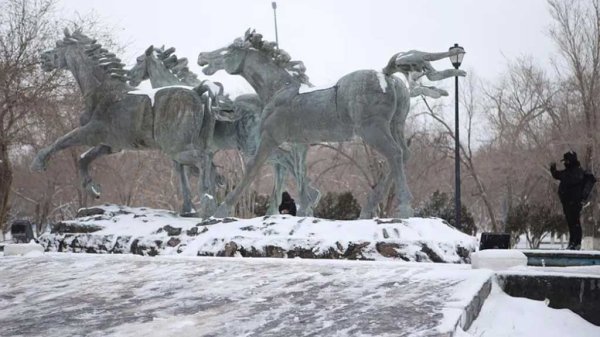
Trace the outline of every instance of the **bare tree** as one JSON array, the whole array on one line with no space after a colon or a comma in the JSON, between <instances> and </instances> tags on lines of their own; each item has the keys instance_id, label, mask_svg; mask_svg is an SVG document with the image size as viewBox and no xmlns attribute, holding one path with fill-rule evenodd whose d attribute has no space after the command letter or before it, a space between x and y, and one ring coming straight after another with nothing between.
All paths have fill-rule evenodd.
<instances>
[{"instance_id":1,"label":"bare tree","mask_svg":"<svg viewBox=\"0 0 600 337\"><path fill-rule=\"evenodd\" d=\"M34 121L33 115L43 107L55 88L61 84L59 74L46 75L40 72L37 59L39 51L45 48L55 35L56 30L52 18L53 0L28 1L24 0L8 0L0 3L0 226L3 230L9 208L9 198L13 175L9 153L14 146L18 146L25 134L24 130L30 127Z\"/></svg>"},{"instance_id":2,"label":"bare tree","mask_svg":"<svg viewBox=\"0 0 600 337\"><path fill-rule=\"evenodd\" d=\"M498 174L501 178L495 189L505 191L500 197L503 201L503 216L504 222L514 204L534 201L539 204L548 206L547 200L546 186L555 186L548 170L548 163L553 160L554 146L563 142L563 133L557 131L563 123L561 117L555 115L555 105L556 97L561 96L554 83L550 81L542 70L529 58L520 58L510 65L506 74L486 94L489 104L487 115L493 136L492 151L497 157Z\"/></svg>"},{"instance_id":3,"label":"bare tree","mask_svg":"<svg viewBox=\"0 0 600 337\"><path fill-rule=\"evenodd\" d=\"M470 75L467 80L466 87L461 93L461 100L463 104L463 109L467 114L467 118L462 120L466 125L466 140L461 141L459 145L460 155L460 160L463 167L467 169L468 174L472 178L476 188L475 196L483 201L492 229L497 232L500 229L496 220L495 212L492 199L488 193L488 189L481 176L480 172L474 159L477 145L474 138L477 124L476 120L484 113L482 103L477 100L478 95L476 92L476 76ZM455 136L452 125L445 119L441 111L433 108L423 96L423 99L427 114L437 121L444 131L444 135L454 141L445 143L447 145L445 149L448 153L448 155L454 157L452 153Z\"/></svg>"},{"instance_id":4,"label":"bare tree","mask_svg":"<svg viewBox=\"0 0 600 337\"><path fill-rule=\"evenodd\" d=\"M596 158L598 154L598 138L600 95L600 0L577 0L569 1L549 0L550 12L554 20L554 25L550 31L552 37L558 46L567 70L564 85L573 89L571 94L576 97L580 112L583 134L579 137L584 149L583 164L585 168L595 171L598 164ZM583 230L585 236L594 236L596 227L592 222L584 223Z\"/></svg>"}]
</instances>

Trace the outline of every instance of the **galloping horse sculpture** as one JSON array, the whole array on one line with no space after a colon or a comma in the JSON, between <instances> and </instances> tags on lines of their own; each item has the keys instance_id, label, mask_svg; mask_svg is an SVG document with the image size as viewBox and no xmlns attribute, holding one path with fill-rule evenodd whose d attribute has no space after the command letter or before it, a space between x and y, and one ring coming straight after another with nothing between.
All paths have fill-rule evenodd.
<instances>
[{"instance_id":1,"label":"galloping horse sculpture","mask_svg":"<svg viewBox=\"0 0 600 337\"><path fill-rule=\"evenodd\" d=\"M260 117L263 107L257 95L253 94L239 95L232 103L226 97L220 97L216 99L225 99L217 110L222 109L235 111L227 121L225 117L226 113L222 112L214 123L214 130L210 144L212 150L237 149L247 158L255 153L257 147L258 133ZM182 84L196 86L203 83L187 68L187 59L178 57L174 54L175 48L164 49L151 46L137 58L137 63L129 72L130 84L137 86L141 81L149 79L153 87ZM311 186L306 173L305 162L307 146L293 147L289 150L278 148L271 157L274 168L275 183L270 205L269 213L276 213L283 188L283 183L286 171L291 172L296 180L300 197L300 204L299 215L308 216L312 215L314 207L318 201L319 192ZM203 178L204 182L204 188L210 193L215 190L214 179ZM204 127L208 127L210 123L205 122Z\"/></svg>"},{"instance_id":2,"label":"galloping horse sculpture","mask_svg":"<svg viewBox=\"0 0 600 337\"><path fill-rule=\"evenodd\" d=\"M176 48L160 49L150 46L143 54L137 57L135 66L128 71L129 83L136 88L143 81L149 78L152 88L160 88L170 86L182 85L192 87L205 88L214 102L218 102L223 93L223 85L217 82L201 81L187 67L187 58L178 59L173 53ZM213 213L216 206L215 196L217 183L223 179L219 176L213 162L213 152L207 149L204 154L202 174L199 181L200 201L200 208L196 214L202 217ZM209 147L212 141L214 126L217 119L225 119L229 118L220 114L225 111L218 109L213 109L214 114L205 114L202 125L201 136ZM181 165L174 165L181 178L181 187L185 194L190 192L187 183L187 176ZM197 170L191 172L198 174Z\"/></svg>"},{"instance_id":3,"label":"galloping horse sculpture","mask_svg":"<svg viewBox=\"0 0 600 337\"><path fill-rule=\"evenodd\" d=\"M86 145L95 147L82 156L82 160L92 158L89 154L93 152L106 154L125 149L160 149L181 165L200 166L207 144L203 143L200 133L205 112L212 114L210 105L201 96L204 92L179 88L165 88L158 91L151 97L137 93L126 83L127 73L118 59L90 38L79 32L71 34L65 29L65 38L57 42L56 47L42 54L42 68L46 71L61 69L70 70L77 82L85 99L85 110L80 119L82 125L56 140L52 145L39 151L31 166L35 170L44 170L51 156L55 153L72 146ZM191 208L191 196L184 195L184 211Z\"/></svg>"},{"instance_id":4,"label":"galloping horse sculpture","mask_svg":"<svg viewBox=\"0 0 600 337\"><path fill-rule=\"evenodd\" d=\"M403 130L410 103L410 93L402 81L391 75L400 70L398 64L388 64L385 74L372 70L359 70L344 76L331 88L300 94L299 87L308 82L302 63L292 60L287 53L274 47L275 43L262 41L262 35L247 31L244 38L236 39L230 46L210 52L199 53L198 62L205 74L210 75L223 68L230 74L238 74L245 78L258 94L262 102L266 103L262 114L259 146L255 156L249 161L247 171L239 185L226 198L217 211L216 216L227 216L243 191L255 178L261 166L276 147L285 142L309 144L317 142L342 142L358 136L385 157L390 168L390 176L394 182L397 207L394 215L404 217L412 215L411 201L412 197L406 182L403 161Z\"/></svg>"}]
</instances>

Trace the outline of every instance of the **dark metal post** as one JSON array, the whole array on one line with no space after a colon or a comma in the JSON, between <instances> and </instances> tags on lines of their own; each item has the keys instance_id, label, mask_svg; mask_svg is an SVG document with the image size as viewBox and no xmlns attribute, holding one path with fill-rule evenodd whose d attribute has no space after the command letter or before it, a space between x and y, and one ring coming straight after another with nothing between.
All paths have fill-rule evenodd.
<instances>
[{"instance_id":1,"label":"dark metal post","mask_svg":"<svg viewBox=\"0 0 600 337\"><path fill-rule=\"evenodd\" d=\"M460 167L460 147L459 124L459 84L458 73L455 77L455 222L456 226L459 226L461 222L461 190ZM462 62L465 53L464 48L455 43L454 46L449 48L450 56L450 60L455 69L459 68Z\"/></svg>"},{"instance_id":2,"label":"dark metal post","mask_svg":"<svg viewBox=\"0 0 600 337\"><path fill-rule=\"evenodd\" d=\"M460 152L459 129L459 105L458 76L455 76L455 226L460 227L461 219L461 189L460 166ZM458 70L458 65L454 67Z\"/></svg>"},{"instance_id":3,"label":"dark metal post","mask_svg":"<svg viewBox=\"0 0 600 337\"><path fill-rule=\"evenodd\" d=\"M275 1L272 2L272 6L274 13L274 22L275 26L276 44L277 48L279 48L278 37L277 20L276 13L277 5Z\"/></svg>"}]
</instances>

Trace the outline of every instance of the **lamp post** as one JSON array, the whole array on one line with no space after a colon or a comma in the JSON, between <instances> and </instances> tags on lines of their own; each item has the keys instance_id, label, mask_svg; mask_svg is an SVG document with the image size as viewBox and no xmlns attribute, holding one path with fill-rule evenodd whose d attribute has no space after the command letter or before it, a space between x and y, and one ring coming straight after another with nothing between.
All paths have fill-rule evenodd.
<instances>
[{"instance_id":1,"label":"lamp post","mask_svg":"<svg viewBox=\"0 0 600 337\"><path fill-rule=\"evenodd\" d=\"M455 226L460 226L461 220L461 191L460 168L460 152L459 129L459 102L458 79L457 74L455 77ZM449 57L451 62L455 69L459 68L462 62L465 53L463 48L457 44L453 44L455 45L449 48L450 52L457 51Z\"/></svg>"},{"instance_id":2,"label":"lamp post","mask_svg":"<svg viewBox=\"0 0 600 337\"><path fill-rule=\"evenodd\" d=\"M276 47L279 48L278 38L277 21L276 13L277 5L275 1L272 2L272 6L274 13L274 23L275 27L276 43Z\"/></svg>"}]
</instances>

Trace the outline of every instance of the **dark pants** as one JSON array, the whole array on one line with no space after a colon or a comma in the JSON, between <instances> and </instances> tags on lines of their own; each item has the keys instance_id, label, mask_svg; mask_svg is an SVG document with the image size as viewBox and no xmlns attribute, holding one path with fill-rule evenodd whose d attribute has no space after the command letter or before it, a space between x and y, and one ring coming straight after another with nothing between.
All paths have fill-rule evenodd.
<instances>
[{"instance_id":1,"label":"dark pants","mask_svg":"<svg viewBox=\"0 0 600 337\"><path fill-rule=\"evenodd\" d=\"M580 218L582 207L581 202L576 202L574 203L563 203L563 209L569 229L569 246L574 246L581 245L582 237L582 230L580 222Z\"/></svg>"}]
</instances>

